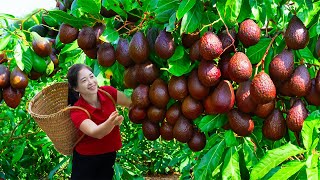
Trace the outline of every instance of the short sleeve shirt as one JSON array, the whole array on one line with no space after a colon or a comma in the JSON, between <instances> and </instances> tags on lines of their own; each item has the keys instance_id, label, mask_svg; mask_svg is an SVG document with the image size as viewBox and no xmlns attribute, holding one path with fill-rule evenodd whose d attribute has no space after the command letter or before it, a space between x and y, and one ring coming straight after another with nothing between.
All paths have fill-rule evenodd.
<instances>
[{"instance_id":1,"label":"short sleeve shirt","mask_svg":"<svg viewBox=\"0 0 320 180\"><path fill-rule=\"evenodd\" d=\"M75 149L79 154L86 155L95 155L102 154L119 150L122 146L119 126L115 126L110 133L105 136L101 139L94 138L86 135L76 146ZM87 103L84 99L80 96L79 100L73 106L79 106L85 109L89 112L92 121L98 125L106 121L112 112L116 110L112 100L104 93L98 90L97 94L101 104L101 108L96 108ZM89 118L85 112L81 110L72 110L70 114L72 120L77 129L81 124L84 120ZM99 88L107 92L112 96L115 101L117 101L117 91L114 87L110 86L103 86Z\"/></svg>"}]
</instances>

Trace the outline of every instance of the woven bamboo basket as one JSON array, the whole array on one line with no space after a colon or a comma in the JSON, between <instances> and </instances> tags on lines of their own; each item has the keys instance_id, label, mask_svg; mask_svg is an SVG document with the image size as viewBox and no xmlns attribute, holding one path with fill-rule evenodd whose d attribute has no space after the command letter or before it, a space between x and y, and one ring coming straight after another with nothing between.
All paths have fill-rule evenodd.
<instances>
[{"instance_id":1,"label":"woven bamboo basket","mask_svg":"<svg viewBox=\"0 0 320 180\"><path fill-rule=\"evenodd\" d=\"M65 155L71 155L74 147L81 139L84 136L82 132L75 127L70 117L70 109L80 109L86 112L90 119L90 114L84 109L80 107L68 106L68 84L65 82L62 83L56 83L45 88L34 97L29 103L28 110L30 114L34 119L39 126L47 135L53 143L56 150Z\"/></svg>"}]
</instances>

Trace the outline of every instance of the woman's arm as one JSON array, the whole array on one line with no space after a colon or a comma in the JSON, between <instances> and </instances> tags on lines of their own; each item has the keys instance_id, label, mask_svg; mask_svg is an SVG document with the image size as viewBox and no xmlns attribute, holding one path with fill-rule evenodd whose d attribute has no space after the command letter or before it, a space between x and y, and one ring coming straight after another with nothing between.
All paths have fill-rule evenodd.
<instances>
[{"instance_id":1,"label":"woman's arm","mask_svg":"<svg viewBox=\"0 0 320 180\"><path fill-rule=\"evenodd\" d=\"M117 104L122 105L120 106L128 107L130 106L132 102L131 103L131 98L127 97L123 92L119 91L117 91Z\"/></svg>"},{"instance_id":2,"label":"woman's arm","mask_svg":"<svg viewBox=\"0 0 320 180\"><path fill-rule=\"evenodd\" d=\"M95 138L100 139L109 134L116 125L120 125L124 119L123 116L119 115L117 111L114 111L109 117L106 121L99 125L95 124L91 119L87 119L83 121L80 125L80 130L87 135Z\"/></svg>"}]
</instances>

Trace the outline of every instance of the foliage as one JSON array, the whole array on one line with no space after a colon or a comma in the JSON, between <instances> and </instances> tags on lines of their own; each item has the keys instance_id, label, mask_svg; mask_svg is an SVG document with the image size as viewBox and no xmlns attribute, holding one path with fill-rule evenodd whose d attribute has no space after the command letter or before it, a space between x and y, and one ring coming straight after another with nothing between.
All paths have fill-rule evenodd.
<instances>
[{"instance_id":1,"label":"foliage","mask_svg":"<svg viewBox=\"0 0 320 180\"><path fill-rule=\"evenodd\" d=\"M295 63L304 62L309 68L309 72L312 78L319 69L320 64L315 51L315 46L320 34L320 2L313 0L297 0L293 1L275 0L259 1L247 0L228 0L224 1L206 0L142 0L138 1L130 0L75 0L70 8L64 11L58 9L52 10L39 9L21 20L7 14L0 14L0 52L4 53L9 62L3 62L11 70L17 66L27 74L31 72L35 58L39 58L32 49L30 30L32 26L42 24L44 18L47 28L56 34L61 23L67 23L75 27L92 26L97 22L102 22L107 25L100 39L111 43L115 48L120 37L126 38L130 40L135 32L141 31L146 34L151 27L171 32L177 47L173 56L165 62L153 52L149 59L160 67L162 72L161 77L167 82L172 75L179 76L187 74L196 67L198 63L192 63L188 55L190 51L182 46L181 39L182 35L199 31L201 35L210 30L218 32L226 28L238 30L240 22L248 18L255 20L262 30L261 41L257 44L248 48L239 45L239 50L245 52L253 65L258 64L265 55L264 67L267 73L272 58L283 50L286 45L282 35L285 30L292 15L296 14L307 27L310 37L309 45L303 49L295 51ZM161 138L155 141L149 141L144 138L140 125L133 124L129 121L127 109L118 109L125 117L126 121L121 127L123 142L123 148L119 151L116 166L116 179L133 179L145 176L149 174L164 174L176 172L180 172L180 179L318 179L320 173L319 148L320 108L310 105L306 107L310 114L304 123L301 135L296 135L290 130L285 137L275 142L265 139L262 134L262 118L254 117L255 128L253 133L247 137L238 136L230 130L226 130L222 127L228 119L225 114L200 116L195 122L200 130L206 134L207 144L201 152L192 152L187 145L175 141L165 141ZM24 96L19 106L13 110L2 101L0 108L0 178L11 179L66 179L70 176L71 168L71 157L61 155L54 149L53 145L46 135L38 126L26 110L28 103L41 89L55 82L65 81L68 68L75 63L84 63L92 67L100 85L110 84L130 95L133 89L126 89L123 84L123 73L125 68L117 62L110 67L101 67L97 61L89 58L78 46L76 41L70 44L64 44L59 40L59 36L47 34L47 38L55 41L53 46L58 52L59 65L55 67L49 57L43 58L47 65L46 72L37 80L30 80ZM117 13L117 15L107 18L99 14L102 6ZM276 106L284 110L289 107L289 99L283 98L282 103ZM107 72L112 72L113 78L109 79L106 76ZM256 67L256 73L261 68ZM270 49L268 47L272 41Z\"/></svg>"}]
</instances>

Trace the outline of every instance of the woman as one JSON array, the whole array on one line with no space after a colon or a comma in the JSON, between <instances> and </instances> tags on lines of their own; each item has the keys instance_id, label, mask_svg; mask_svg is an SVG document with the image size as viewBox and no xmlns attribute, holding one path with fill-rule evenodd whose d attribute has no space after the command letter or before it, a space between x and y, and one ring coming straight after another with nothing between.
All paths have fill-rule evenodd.
<instances>
[{"instance_id":1,"label":"woman","mask_svg":"<svg viewBox=\"0 0 320 180\"><path fill-rule=\"evenodd\" d=\"M70 114L72 120L76 127L80 129L85 135L83 139L76 145L73 153L72 172L71 179L112 179L114 172L113 166L115 162L116 153L122 146L119 127L124 119L123 116L118 114L112 100L103 92L99 91L97 80L93 73L91 68L83 64L74 64L69 70L67 75L69 86L69 95L68 100L70 105L79 106L87 110L90 114L91 118L82 110L72 110ZM122 93L111 86L103 86L99 88L110 94L118 105L129 107L132 101Z\"/></svg>"}]
</instances>

